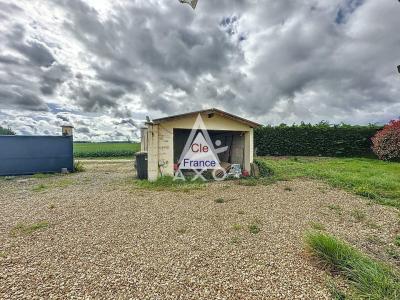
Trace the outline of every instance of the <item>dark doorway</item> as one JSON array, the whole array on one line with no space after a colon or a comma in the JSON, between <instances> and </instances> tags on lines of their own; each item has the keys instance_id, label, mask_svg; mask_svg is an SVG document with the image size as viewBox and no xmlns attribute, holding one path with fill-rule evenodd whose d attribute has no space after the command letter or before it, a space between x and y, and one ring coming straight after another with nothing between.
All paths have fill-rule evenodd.
<instances>
[{"instance_id":1,"label":"dark doorway","mask_svg":"<svg viewBox=\"0 0 400 300\"><path fill-rule=\"evenodd\" d=\"M228 150L225 152L217 154L220 162L223 162L239 164L243 166L244 164L245 143L244 136L245 136L244 132L238 131L229 131L209 130L208 133L212 142L214 147L217 148L221 147L228 146ZM189 137L191 130L187 129L174 129L173 134L174 132L173 144L174 142L174 163L177 164L184 149L186 143ZM216 141L220 140L221 144L216 145ZM201 131L202 130L198 130L195 136Z\"/></svg>"}]
</instances>

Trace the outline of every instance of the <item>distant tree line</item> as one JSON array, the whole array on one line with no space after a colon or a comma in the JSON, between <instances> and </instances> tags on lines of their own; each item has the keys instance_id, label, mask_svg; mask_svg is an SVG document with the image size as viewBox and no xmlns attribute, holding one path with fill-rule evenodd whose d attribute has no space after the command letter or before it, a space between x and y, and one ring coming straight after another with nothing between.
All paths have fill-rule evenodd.
<instances>
[{"instance_id":1,"label":"distant tree line","mask_svg":"<svg viewBox=\"0 0 400 300\"><path fill-rule=\"evenodd\" d=\"M15 135L16 133L9 128L4 128L0 126L0 135Z\"/></svg>"},{"instance_id":2,"label":"distant tree line","mask_svg":"<svg viewBox=\"0 0 400 300\"><path fill-rule=\"evenodd\" d=\"M368 157L375 156L371 148L372 144L371 139L383 126L370 125L366 126L356 126L345 124L333 125L326 122L322 122L314 125L302 123L299 125L290 125L282 124L278 126L264 126L256 129L254 135L254 143L258 156L323 156L334 157L338 156L355 157Z\"/></svg>"}]
</instances>

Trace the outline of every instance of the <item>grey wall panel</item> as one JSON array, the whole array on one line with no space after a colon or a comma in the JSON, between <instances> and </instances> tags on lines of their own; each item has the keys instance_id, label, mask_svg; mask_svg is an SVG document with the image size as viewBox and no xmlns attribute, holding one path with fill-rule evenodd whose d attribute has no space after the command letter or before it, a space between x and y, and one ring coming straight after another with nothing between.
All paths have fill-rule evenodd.
<instances>
[{"instance_id":1,"label":"grey wall panel","mask_svg":"<svg viewBox=\"0 0 400 300\"><path fill-rule=\"evenodd\" d=\"M23 175L39 173L60 172L62 168L66 168L70 171L73 171L73 138L69 136L0 136L0 175Z\"/></svg>"}]
</instances>

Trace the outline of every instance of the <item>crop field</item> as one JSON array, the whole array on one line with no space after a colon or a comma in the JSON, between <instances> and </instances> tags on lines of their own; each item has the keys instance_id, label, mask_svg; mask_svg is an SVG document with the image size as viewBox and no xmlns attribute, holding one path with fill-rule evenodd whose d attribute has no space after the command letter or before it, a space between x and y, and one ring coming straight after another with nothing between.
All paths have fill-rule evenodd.
<instances>
[{"instance_id":1,"label":"crop field","mask_svg":"<svg viewBox=\"0 0 400 300\"><path fill-rule=\"evenodd\" d=\"M74 156L80 158L95 158L118 157L132 157L136 152L140 151L140 143L74 143Z\"/></svg>"}]
</instances>

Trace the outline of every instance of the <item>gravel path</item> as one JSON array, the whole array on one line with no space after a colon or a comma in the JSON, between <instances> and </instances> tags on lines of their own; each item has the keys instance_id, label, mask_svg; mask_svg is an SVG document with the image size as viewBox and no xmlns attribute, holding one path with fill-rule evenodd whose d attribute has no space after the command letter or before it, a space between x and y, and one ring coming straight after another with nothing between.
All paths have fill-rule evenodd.
<instances>
[{"instance_id":1,"label":"gravel path","mask_svg":"<svg viewBox=\"0 0 400 300\"><path fill-rule=\"evenodd\" d=\"M0 299L38 298L105 298L158 299L330 299L326 284L327 274L312 262L305 251L302 237L312 222L323 224L327 230L347 240L373 255L397 263L387 256L383 247L391 244L398 230L398 216L394 209L377 205L370 205L368 201L317 182L305 181L280 182L269 186L243 186L228 182L210 184L206 189L186 192L153 191L134 188L133 180L132 161L86 161L87 172L46 178L17 178L0 181ZM48 227L32 230L28 226L40 222L48 222ZM255 234L250 232L249 225L261 230ZM220 197L224 203L215 203Z\"/></svg>"}]
</instances>

